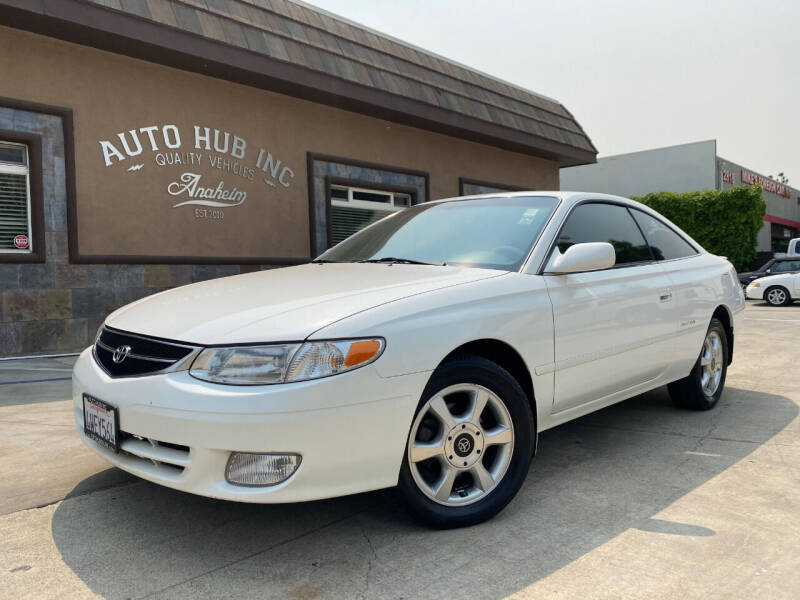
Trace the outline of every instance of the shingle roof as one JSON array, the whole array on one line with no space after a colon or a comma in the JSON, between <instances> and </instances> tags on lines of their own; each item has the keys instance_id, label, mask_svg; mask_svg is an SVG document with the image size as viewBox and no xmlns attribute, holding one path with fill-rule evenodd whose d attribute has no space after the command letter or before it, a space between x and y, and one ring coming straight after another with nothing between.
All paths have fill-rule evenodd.
<instances>
[{"instance_id":1,"label":"shingle roof","mask_svg":"<svg viewBox=\"0 0 800 600\"><path fill-rule=\"evenodd\" d=\"M347 93L348 89L364 92L359 104L382 103L384 112L400 121L403 114L419 110L418 124L440 122L455 136L459 129L476 131L472 139L508 138L509 146L557 160L563 165L595 162L596 149L575 119L559 102L507 83L300 2L288 0L69 0L64 3L89 3L259 55L279 65L289 65L349 84L340 90L327 79L317 82L327 86L325 94ZM399 100L397 105L381 100L383 93ZM19 4L14 0L0 0L0 5L4 3ZM314 87L314 80L310 77L308 86Z\"/></svg>"}]
</instances>

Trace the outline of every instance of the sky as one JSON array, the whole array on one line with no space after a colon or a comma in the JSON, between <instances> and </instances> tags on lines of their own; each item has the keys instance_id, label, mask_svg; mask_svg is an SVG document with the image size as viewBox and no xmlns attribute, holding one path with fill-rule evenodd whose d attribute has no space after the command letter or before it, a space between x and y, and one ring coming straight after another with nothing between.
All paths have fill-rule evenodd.
<instances>
[{"instance_id":1,"label":"sky","mask_svg":"<svg viewBox=\"0 0 800 600\"><path fill-rule=\"evenodd\" d=\"M783 172L792 186L800 188L800 0L734 0L713 2L698 0L627 1L608 0L306 0L319 7L471 67L560 101L572 112L603 156L716 138L718 155L768 176Z\"/></svg>"}]
</instances>

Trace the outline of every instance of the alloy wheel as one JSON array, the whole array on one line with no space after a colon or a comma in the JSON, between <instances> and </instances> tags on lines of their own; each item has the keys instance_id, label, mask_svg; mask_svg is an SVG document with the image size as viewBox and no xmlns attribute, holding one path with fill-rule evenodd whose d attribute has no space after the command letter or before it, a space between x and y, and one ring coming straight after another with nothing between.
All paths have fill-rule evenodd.
<instances>
[{"instance_id":1,"label":"alloy wheel","mask_svg":"<svg viewBox=\"0 0 800 600\"><path fill-rule=\"evenodd\" d=\"M713 396L716 392L719 386L722 375L724 364L724 358L722 341L718 332L712 330L707 334L704 344L700 359L701 374L700 383L703 393L707 396Z\"/></svg>"},{"instance_id":2,"label":"alloy wheel","mask_svg":"<svg viewBox=\"0 0 800 600\"><path fill-rule=\"evenodd\" d=\"M782 289L778 288L774 288L769 291L767 295L767 299L770 304L776 305L780 305L786 303L786 292Z\"/></svg>"},{"instance_id":3,"label":"alloy wheel","mask_svg":"<svg viewBox=\"0 0 800 600\"><path fill-rule=\"evenodd\" d=\"M514 427L509 411L499 397L487 388L474 384L459 384L446 388L431 396L419 412L412 426L407 451L410 470L416 486L430 499L445 506L460 506L474 503L489 494L503 478L511 461L514 444Z\"/></svg>"}]
</instances>

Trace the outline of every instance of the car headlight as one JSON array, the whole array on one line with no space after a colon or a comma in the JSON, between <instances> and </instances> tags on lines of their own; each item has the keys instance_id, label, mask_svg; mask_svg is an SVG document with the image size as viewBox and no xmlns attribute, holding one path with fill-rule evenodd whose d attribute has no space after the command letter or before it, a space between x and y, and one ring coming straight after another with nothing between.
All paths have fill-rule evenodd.
<instances>
[{"instance_id":1,"label":"car headlight","mask_svg":"<svg viewBox=\"0 0 800 600\"><path fill-rule=\"evenodd\" d=\"M369 364L377 359L386 347L383 338L367 338L369 339L316 341L303 343L205 348L192 363L189 373L195 378L210 382L237 385L262 385L302 381L320 378L352 370Z\"/></svg>"}]
</instances>

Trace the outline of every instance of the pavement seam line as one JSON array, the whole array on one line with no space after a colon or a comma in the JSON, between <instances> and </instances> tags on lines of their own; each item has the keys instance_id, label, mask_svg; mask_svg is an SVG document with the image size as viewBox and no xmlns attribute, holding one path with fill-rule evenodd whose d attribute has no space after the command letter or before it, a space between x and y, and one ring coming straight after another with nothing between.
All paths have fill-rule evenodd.
<instances>
[{"instance_id":1,"label":"pavement seam line","mask_svg":"<svg viewBox=\"0 0 800 600\"><path fill-rule=\"evenodd\" d=\"M43 426L61 428L65 428L70 430L74 429L74 425L70 424L60 425L61 424L39 422L35 421L21 420L10 419L4 418L0 418L0 423L28 424L29 425Z\"/></svg>"},{"instance_id":2,"label":"pavement seam line","mask_svg":"<svg viewBox=\"0 0 800 600\"><path fill-rule=\"evenodd\" d=\"M57 378L38 379L28 380L24 380L4 382L0 382L0 385L9 385L24 384L43 383L59 381L67 381L73 379L70 377L61 377Z\"/></svg>"},{"instance_id":3,"label":"pavement seam line","mask_svg":"<svg viewBox=\"0 0 800 600\"><path fill-rule=\"evenodd\" d=\"M2 516L12 515L26 511L41 509L70 500L79 498L90 495L96 492L106 491L111 489L127 487L144 483L144 480L136 480L132 481L111 485L105 487L88 490L87 491L68 496L38 505L26 508L23 508L12 512L0 514Z\"/></svg>"}]
</instances>

